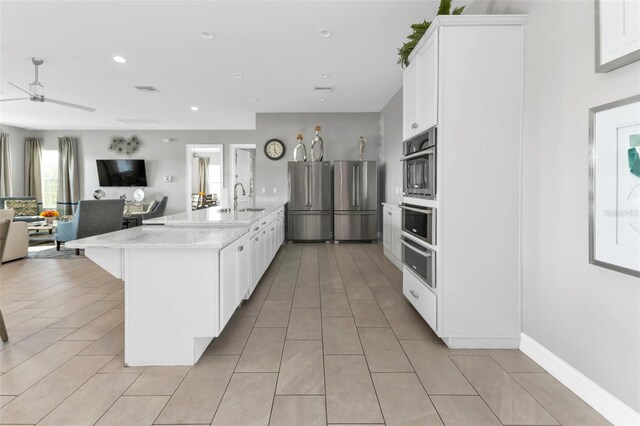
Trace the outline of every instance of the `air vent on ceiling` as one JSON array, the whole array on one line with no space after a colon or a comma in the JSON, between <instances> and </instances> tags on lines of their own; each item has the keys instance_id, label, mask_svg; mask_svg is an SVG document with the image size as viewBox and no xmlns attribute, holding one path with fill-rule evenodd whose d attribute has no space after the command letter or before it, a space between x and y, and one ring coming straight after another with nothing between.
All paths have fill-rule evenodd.
<instances>
[{"instance_id":1,"label":"air vent on ceiling","mask_svg":"<svg viewBox=\"0 0 640 426\"><path fill-rule=\"evenodd\" d=\"M117 119L117 121L127 124L161 124L161 122L155 119L146 119L142 118L144 119Z\"/></svg>"},{"instance_id":2,"label":"air vent on ceiling","mask_svg":"<svg viewBox=\"0 0 640 426\"><path fill-rule=\"evenodd\" d=\"M160 91L156 88L152 86L134 86L134 88L141 91L152 92L158 92Z\"/></svg>"},{"instance_id":3,"label":"air vent on ceiling","mask_svg":"<svg viewBox=\"0 0 640 426\"><path fill-rule=\"evenodd\" d=\"M324 95L330 94L332 92L333 88L334 87L327 86L329 87L321 87L315 86L314 89L314 93Z\"/></svg>"}]
</instances>

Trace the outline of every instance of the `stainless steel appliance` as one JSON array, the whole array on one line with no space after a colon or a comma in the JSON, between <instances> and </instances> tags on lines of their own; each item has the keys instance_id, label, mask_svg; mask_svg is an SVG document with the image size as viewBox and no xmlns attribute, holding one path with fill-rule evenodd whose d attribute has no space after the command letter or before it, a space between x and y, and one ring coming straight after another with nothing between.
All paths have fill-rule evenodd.
<instances>
[{"instance_id":1,"label":"stainless steel appliance","mask_svg":"<svg viewBox=\"0 0 640 426\"><path fill-rule=\"evenodd\" d=\"M402 253L402 257L403 263L424 281L425 284L432 288L436 288L436 276L435 272L436 264L435 260L436 252L431 249L426 247L411 239L401 235L400 241L403 246Z\"/></svg>"},{"instance_id":2,"label":"stainless steel appliance","mask_svg":"<svg viewBox=\"0 0 640 426\"><path fill-rule=\"evenodd\" d=\"M436 127L432 127L424 132L408 140L403 143L403 158L402 156L404 174L403 179L403 196L431 199L435 199L436 195L436 165L437 131Z\"/></svg>"},{"instance_id":3,"label":"stainless steel appliance","mask_svg":"<svg viewBox=\"0 0 640 426\"><path fill-rule=\"evenodd\" d=\"M402 230L421 240L429 244L434 245L436 244L436 209L427 207L405 204L401 204L400 207L402 210Z\"/></svg>"},{"instance_id":4,"label":"stainless steel appliance","mask_svg":"<svg viewBox=\"0 0 640 426\"><path fill-rule=\"evenodd\" d=\"M331 178L331 165L329 161L317 162L301 162L288 162L288 194L289 200L287 218L287 229L288 239L292 241L327 241L332 239L332 223L333 213L332 204L333 200Z\"/></svg>"},{"instance_id":5,"label":"stainless steel appliance","mask_svg":"<svg viewBox=\"0 0 640 426\"><path fill-rule=\"evenodd\" d=\"M334 161L334 240L341 241L377 240L377 214L378 210L377 165L376 161Z\"/></svg>"}]
</instances>

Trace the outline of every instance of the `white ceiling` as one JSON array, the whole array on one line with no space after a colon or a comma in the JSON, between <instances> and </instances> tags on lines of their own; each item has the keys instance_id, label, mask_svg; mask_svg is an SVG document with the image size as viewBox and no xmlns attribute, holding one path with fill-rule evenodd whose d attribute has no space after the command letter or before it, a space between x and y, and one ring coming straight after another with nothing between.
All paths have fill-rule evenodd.
<instances>
[{"instance_id":1,"label":"white ceiling","mask_svg":"<svg viewBox=\"0 0 640 426\"><path fill-rule=\"evenodd\" d=\"M34 79L30 56L43 57L46 62L40 69L40 81L45 85L45 96L98 108L94 114L54 105L24 101L0 103L0 123L35 129L254 129L256 112L378 112L401 86L401 70L396 63L396 51L410 30L410 24L435 15L437 0L405 1L110 1L50 1L38 2L21 0L0 2L0 98L21 97L21 92L9 85L7 80L26 87ZM322 103L313 91L313 85L334 86L334 91ZM116 119L154 119L159 123L127 125ZM160 93L146 93L133 89L137 85L153 85ZM318 29L329 29L334 35L325 39L317 35ZM208 41L198 33L204 29L216 36ZM111 59L116 55L124 56L128 62L120 65ZM243 79L233 79L233 73L245 75ZM189 110L192 104L200 108L196 113ZM319 74L330 74L328 79L320 79Z\"/></svg>"}]
</instances>

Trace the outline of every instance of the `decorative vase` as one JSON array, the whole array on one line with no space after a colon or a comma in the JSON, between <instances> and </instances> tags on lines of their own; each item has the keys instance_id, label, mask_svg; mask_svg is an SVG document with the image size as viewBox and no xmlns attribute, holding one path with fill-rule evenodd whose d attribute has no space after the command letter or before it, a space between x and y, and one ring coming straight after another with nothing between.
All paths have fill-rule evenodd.
<instances>
[{"instance_id":1,"label":"decorative vase","mask_svg":"<svg viewBox=\"0 0 640 426\"><path fill-rule=\"evenodd\" d=\"M45 217L45 221L46 225L52 225L54 220L54 217Z\"/></svg>"},{"instance_id":2,"label":"decorative vase","mask_svg":"<svg viewBox=\"0 0 640 426\"><path fill-rule=\"evenodd\" d=\"M366 137L361 136L359 140L359 151L360 161L363 161L364 159L364 154L367 141Z\"/></svg>"},{"instance_id":3,"label":"decorative vase","mask_svg":"<svg viewBox=\"0 0 640 426\"><path fill-rule=\"evenodd\" d=\"M307 161L306 147L305 146L302 142L303 138L301 134L297 134L296 138L298 142L294 149L294 161Z\"/></svg>"},{"instance_id":4,"label":"decorative vase","mask_svg":"<svg viewBox=\"0 0 640 426\"><path fill-rule=\"evenodd\" d=\"M322 161L324 154L323 140L319 133L322 127L319 126L315 126L315 133L316 135L311 144L311 155L312 161Z\"/></svg>"}]
</instances>

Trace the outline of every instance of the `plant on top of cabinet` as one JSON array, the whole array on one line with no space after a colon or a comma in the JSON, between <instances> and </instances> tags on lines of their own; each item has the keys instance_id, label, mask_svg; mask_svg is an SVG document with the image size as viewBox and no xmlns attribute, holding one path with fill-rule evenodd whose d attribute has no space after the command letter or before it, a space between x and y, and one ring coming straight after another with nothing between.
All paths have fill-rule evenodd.
<instances>
[{"instance_id":1,"label":"plant on top of cabinet","mask_svg":"<svg viewBox=\"0 0 640 426\"><path fill-rule=\"evenodd\" d=\"M408 59L410 55L430 26L431 22L425 20L424 22L411 25L413 32L408 37L409 41L403 44L403 46L398 49L399 58L397 63L401 65L402 68L406 67L409 63ZM457 7L451 10L452 0L441 0L437 15L461 15L466 6Z\"/></svg>"}]
</instances>

